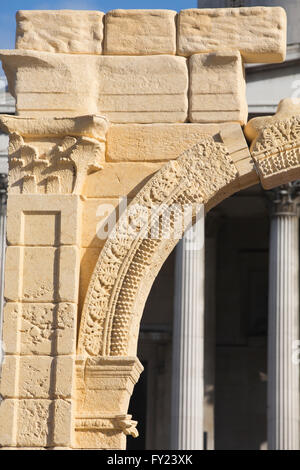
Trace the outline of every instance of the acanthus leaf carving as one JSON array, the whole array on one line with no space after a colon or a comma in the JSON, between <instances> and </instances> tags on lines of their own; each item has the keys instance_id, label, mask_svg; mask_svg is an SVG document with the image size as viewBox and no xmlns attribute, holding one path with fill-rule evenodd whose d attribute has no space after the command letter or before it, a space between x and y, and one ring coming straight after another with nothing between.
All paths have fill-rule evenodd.
<instances>
[{"instance_id":1,"label":"acanthus leaf carving","mask_svg":"<svg viewBox=\"0 0 300 470\"><path fill-rule=\"evenodd\" d=\"M13 116L1 116L0 121L0 127L10 134L9 155L9 192L18 194L23 192L45 194L53 193L64 194L80 194L86 174L102 169L101 163L104 159L105 151L105 135L108 128L108 123L106 119L99 116L81 116L73 118L65 118L57 119L53 118L35 119L18 118Z\"/></svg>"}]
</instances>

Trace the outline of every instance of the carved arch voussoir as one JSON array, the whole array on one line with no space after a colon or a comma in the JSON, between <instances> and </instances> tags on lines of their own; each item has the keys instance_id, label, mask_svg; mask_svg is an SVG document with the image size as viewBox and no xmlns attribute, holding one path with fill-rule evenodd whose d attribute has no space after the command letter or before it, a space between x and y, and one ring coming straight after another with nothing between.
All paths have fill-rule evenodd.
<instances>
[{"instance_id":1,"label":"carved arch voussoir","mask_svg":"<svg viewBox=\"0 0 300 470\"><path fill-rule=\"evenodd\" d=\"M157 217L152 217L139 227L138 237L127 236L127 213L123 214L108 238L96 264L88 289L82 314L79 337L78 354L90 356L125 356L136 353L139 324L145 301L155 277L163 263L178 241L182 234L176 239L167 239L161 231L153 238L154 225L170 206L192 205L195 212L204 204L207 210L238 190L238 173L225 146L214 141L212 137L207 137L174 160L164 165L144 186L129 206L129 211L132 204L155 210ZM176 219L176 212L173 217L173 224Z\"/></svg>"},{"instance_id":2,"label":"carved arch voussoir","mask_svg":"<svg viewBox=\"0 0 300 470\"><path fill-rule=\"evenodd\" d=\"M273 118L269 118L270 122L265 125L265 123L259 131L251 146L251 155L255 163L262 186L266 189L271 189L299 178L300 166L300 116L298 115L288 117L284 119L279 119L275 120L276 114ZM247 126L251 128L256 121L259 124L261 118L255 118L249 122ZM273 123L270 119L274 119Z\"/></svg>"}]
</instances>

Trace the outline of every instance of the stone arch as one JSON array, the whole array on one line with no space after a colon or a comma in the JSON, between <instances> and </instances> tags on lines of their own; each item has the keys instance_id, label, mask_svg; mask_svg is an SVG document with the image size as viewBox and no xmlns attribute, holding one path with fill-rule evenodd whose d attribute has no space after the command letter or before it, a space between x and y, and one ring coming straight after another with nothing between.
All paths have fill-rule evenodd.
<instances>
[{"instance_id":1,"label":"stone arch","mask_svg":"<svg viewBox=\"0 0 300 470\"><path fill-rule=\"evenodd\" d=\"M99 257L88 288L82 315L79 337L78 351L80 355L95 356L128 356L136 354L139 325L145 302L153 282L163 263L180 238L167 240L161 232L157 238L151 238L149 234L157 218L153 217L150 224L146 223L141 228L137 237L124 236L124 230L127 218L124 213L110 235ZM136 204L147 208L156 207L155 213L159 218L170 205L192 204L194 208L194 219L199 208L203 203L206 211L239 189L239 174L224 144L217 142L211 137L204 137L202 141L186 151L182 155L166 164L149 180L129 206Z\"/></svg>"},{"instance_id":2,"label":"stone arch","mask_svg":"<svg viewBox=\"0 0 300 470\"><path fill-rule=\"evenodd\" d=\"M153 227L147 223L141 227L138 237L134 238L124 236L124 225L127 219L125 213L114 228L100 255L90 281L83 309L79 335L78 353L84 356L127 356L136 354L139 326L145 302L155 278L163 263L177 243L179 239L166 239L161 233L155 240L148 235ZM230 195L240 190L241 176L225 145L216 141L210 136L203 136L202 140L177 158L164 165L146 184L131 203L149 208L157 206L156 213L158 217L172 204L191 204L195 205L194 218L200 204L204 204L206 212ZM300 135L299 116L291 116L290 103L285 100L279 106L278 115L271 118L257 118L249 121L245 129L246 135L251 142L251 155L263 187L268 189L293 180L299 177L300 155L299 147ZM253 183L253 179L249 179L248 187ZM281 109L288 107L285 114Z\"/></svg>"}]
</instances>

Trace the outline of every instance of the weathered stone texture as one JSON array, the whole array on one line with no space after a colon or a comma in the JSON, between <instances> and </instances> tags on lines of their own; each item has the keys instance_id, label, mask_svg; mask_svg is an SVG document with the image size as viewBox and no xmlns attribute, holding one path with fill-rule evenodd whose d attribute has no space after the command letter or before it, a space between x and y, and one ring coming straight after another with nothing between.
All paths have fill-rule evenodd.
<instances>
[{"instance_id":1,"label":"weathered stone texture","mask_svg":"<svg viewBox=\"0 0 300 470\"><path fill-rule=\"evenodd\" d=\"M177 51L179 55L189 56L196 53L204 53L229 49L240 51L245 62L265 63L272 62L280 62L284 60L286 51L286 14L284 9L279 7L272 8L260 7L247 8L191 9L181 11L178 16Z\"/></svg>"},{"instance_id":2,"label":"weathered stone texture","mask_svg":"<svg viewBox=\"0 0 300 470\"><path fill-rule=\"evenodd\" d=\"M297 179L300 166L300 127L299 102L289 99L280 101L278 110L274 116L254 118L246 125L246 134L251 142L251 154L254 160L262 186L266 189L270 189Z\"/></svg>"},{"instance_id":3,"label":"weathered stone texture","mask_svg":"<svg viewBox=\"0 0 300 470\"><path fill-rule=\"evenodd\" d=\"M51 247L27 247L9 246L6 253L5 286L5 295L6 299L11 301L42 302L57 302L61 301L72 302L77 302L78 286L77 272L79 265L79 257L78 248L74 246L63 246L59 248Z\"/></svg>"},{"instance_id":4,"label":"weathered stone texture","mask_svg":"<svg viewBox=\"0 0 300 470\"><path fill-rule=\"evenodd\" d=\"M169 10L112 10L105 15L105 32L104 53L110 55L139 55L172 54L176 54L176 29L175 20L176 12Z\"/></svg>"},{"instance_id":5,"label":"weathered stone texture","mask_svg":"<svg viewBox=\"0 0 300 470\"><path fill-rule=\"evenodd\" d=\"M88 176L83 190L83 194L88 197L120 197L125 196L132 198L150 178L153 174L161 168L162 163L148 163L122 162L120 163L107 163L103 166L103 170L94 174Z\"/></svg>"},{"instance_id":6,"label":"weathered stone texture","mask_svg":"<svg viewBox=\"0 0 300 470\"><path fill-rule=\"evenodd\" d=\"M96 11L56 10L22 10L17 12L16 49L24 49L46 51L52 52L98 54L102 54L103 28L103 21L104 13Z\"/></svg>"},{"instance_id":7,"label":"weathered stone texture","mask_svg":"<svg viewBox=\"0 0 300 470\"><path fill-rule=\"evenodd\" d=\"M12 89L16 78L15 90L17 111L22 116L73 116L83 114L92 114L103 113L112 122L139 122L143 123L162 122L184 122L187 117L188 102L187 98L188 82L188 75L186 59L169 55L163 56L126 57L118 56L101 56L58 54L29 51L6 52L2 57L6 71Z\"/></svg>"},{"instance_id":8,"label":"weathered stone texture","mask_svg":"<svg viewBox=\"0 0 300 470\"><path fill-rule=\"evenodd\" d=\"M215 123L235 121L243 125L247 122L248 108L246 98L246 88L243 65L239 51L224 51L214 53L202 54L198 54L191 56L189 62L190 76L189 99L189 120L192 122L209 123Z\"/></svg>"},{"instance_id":9,"label":"weathered stone texture","mask_svg":"<svg viewBox=\"0 0 300 470\"><path fill-rule=\"evenodd\" d=\"M25 303L7 302L4 309L4 314L3 333L5 340L5 353L10 354L33 355L39 354L42 355L71 355L75 353L76 345L76 323L77 311L76 304L70 303L60 303L56 304L43 302L44 303Z\"/></svg>"},{"instance_id":10,"label":"weathered stone texture","mask_svg":"<svg viewBox=\"0 0 300 470\"><path fill-rule=\"evenodd\" d=\"M7 245L55 246L62 245L80 245L81 227L80 219L81 213L81 203L80 196L76 195L57 195L53 194L47 196L47 207L45 207L45 201L42 195L24 194L10 194L8 201L7 234Z\"/></svg>"},{"instance_id":11,"label":"weathered stone texture","mask_svg":"<svg viewBox=\"0 0 300 470\"><path fill-rule=\"evenodd\" d=\"M178 156L185 150L198 142L204 135L212 135L218 132L219 128L211 125L207 126L195 124L156 124L150 125L128 124L122 125L114 125L110 127L107 137L107 148L106 157L109 162L162 162L174 159Z\"/></svg>"}]
</instances>

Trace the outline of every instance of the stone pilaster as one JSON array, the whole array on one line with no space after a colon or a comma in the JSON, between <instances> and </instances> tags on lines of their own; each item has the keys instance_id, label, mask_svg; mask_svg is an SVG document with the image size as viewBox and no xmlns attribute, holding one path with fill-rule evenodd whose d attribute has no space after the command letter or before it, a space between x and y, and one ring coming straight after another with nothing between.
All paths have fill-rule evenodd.
<instances>
[{"instance_id":1,"label":"stone pilaster","mask_svg":"<svg viewBox=\"0 0 300 470\"><path fill-rule=\"evenodd\" d=\"M203 449L203 402L204 398L203 383L204 339L204 215L198 221L193 228L187 231L177 247L176 256L175 291L173 337L173 366L171 424L171 443L172 449L186 450Z\"/></svg>"},{"instance_id":2,"label":"stone pilaster","mask_svg":"<svg viewBox=\"0 0 300 470\"><path fill-rule=\"evenodd\" d=\"M298 198L298 188L294 183L280 187L276 191L271 222L270 239L269 288L268 354L268 450L299 450L299 365L294 355L299 339L299 229L297 204Z\"/></svg>"},{"instance_id":3,"label":"stone pilaster","mask_svg":"<svg viewBox=\"0 0 300 470\"><path fill-rule=\"evenodd\" d=\"M75 368L81 235L81 190L86 174L99 168L104 159L106 119L95 116L88 116L66 119L34 119L9 116L1 116L1 128L10 134L8 207L7 214L7 244L5 272L5 300L3 331L4 359L1 378L0 391L3 398L0 408L0 446L24 448L48 448L61 447L72 448L74 444L74 398Z\"/></svg>"}]
</instances>

